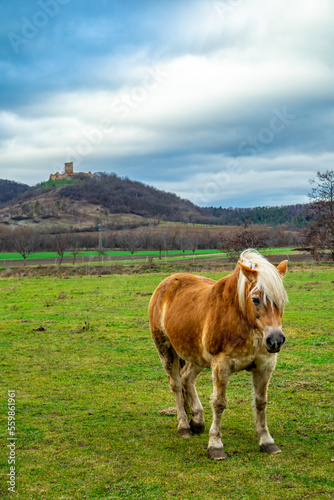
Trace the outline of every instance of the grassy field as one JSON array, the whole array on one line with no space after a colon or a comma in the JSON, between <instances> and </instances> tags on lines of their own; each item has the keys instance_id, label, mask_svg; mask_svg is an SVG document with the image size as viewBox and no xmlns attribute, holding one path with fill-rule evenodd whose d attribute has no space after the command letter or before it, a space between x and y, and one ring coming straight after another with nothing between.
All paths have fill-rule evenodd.
<instances>
[{"instance_id":1,"label":"grassy field","mask_svg":"<svg viewBox=\"0 0 334 500\"><path fill-rule=\"evenodd\" d=\"M156 260L161 258L166 261L168 260L172 261L176 257L181 257L186 259L190 259L194 257L200 257L214 259L224 258L229 256L226 252L214 249L199 249L194 253L190 250L185 250L185 253L180 250L170 250L168 252L162 252L161 257L159 251L155 250L142 250L135 252L136 261L140 261L145 262L148 257L152 257ZM134 259L130 252L125 250L111 250L105 252L99 258L100 263L108 262L112 262L114 257L117 260L120 256L124 262L132 262ZM291 255L306 253L301 251L295 251L290 247L282 247L280 248L266 248L260 251L264 255L286 255L286 259ZM27 265L31 261L38 259L43 263L43 259L54 259L55 264L59 263L60 259L59 255L55 252L37 252L29 255L26 260ZM75 265L86 264L97 260L98 252L92 250L88 250L77 253ZM13 265L15 261L23 260L22 255L16 252L0 252L0 264L6 267ZM63 257L71 258L71 264L73 264L73 254L70 252L65 252ZM64 261L62 265L66 265Z\"/></svg>"},{"instance_id":2,"label":"grassy field","mask_svg":"<svg viewBox=\"0 0 334 500\"><path fill-rule=\"evenodd\" d=\"M334 499L334 413L333 390L334 382L333 269L300 270L296 267L285 278L290 301L283 319L287 342L281 353L269 390L268 424L272 434L283 451L280 455L268 456L260 453L252 419L250 378L246 371L230 378L228 393L228 407L223 417L223 438L229 458L224 462L215 463L207 458L208 431L211 421L209 398L212 388L210 371L206 371L198 377L197 388L205 410L206 433L186 440L176 437L176 417L158 415L158 409L175 405L148 329L147 307L151 293L165 275L161 274L66 277L0 278L1 323L1 475L0 498L39 499L221 499ZM16 493L7 492L8 457L7 394L9 389L16 390ZM205 273L216 279L222 276L215 273Z\"/></svg>"},{"instance_id":3,"label":"grassy field","mask_svg":"<svg viewBox=\"0 0 334 500\"><path fill-rule=\"evenodd\" d=\"M28 260L35 259L55 258L59 259L59 255L55 252L37 252L29 255ZM7 260L22 260L23 258L19 253L13 252L8 253L2 252L0 255L0 261ZM105 251L104 254L106 256L123 257L131 257L131 251L114 250L116 251ZM159 251L154 250L150 251L146 250L147 251L136 251L135 254L137 256L141 256L145 257L151 255L159 256ZM80 257L98 256L98 251L81 251L77 256L78 261ZM196 250L195 255L207 254L222 254L217 250ZM162 253L162 257L169 256L173 256L177 255L182 256L183 252L180 250L172 250L167 253ZM65 252L63 257L71 257L74 255L70 252ZM193 251L187 250L185 252L186 255L192 255Z\"/></svg>"},{"instance_id":4,"label":"grassy field","mask_svg":"<svg viewBox=\"0 0 334 500\"><path fill-rule=\"evenodd\" d=\"M55 252L37 252L29 255L27 260L36 259L59 259L59 255ZM23 260L22 255L16 252L0 252L0 261L19 260ZM283 247L281 248L271 248L265 249L260 253L267 255L286 253L291 253L292 249L291 247ZM226 256L225 252L214 249L198 249L194 252L196 256L203 255L216 254L219 256ZM192 256L193 252L190 250L185 250L184 254L181 250L171 250L167 253L162 251L162 257L165 258L173 256L184 256L182 255ZM103 255L114 257L131 257L131 251L114 250L116 251L105 251ZM159 251L151 250L147 250L143 251L136 251L134 255L143 257L150 256L159 256ZM80 261L80 257L98 256L98 252L94 251L81 251L77 256L78 264ZM65 252L63 257L71 257L74 255L70 252Z\"/></svg>"},{"instance_id":5,"label":"grassy field","mask_svg":"<svg viewBox=\"0 0 334 500\"><path fill-rule=\"evenodd\" d=\"M52 188L50 187L57 188L62 187L66 185L70 185L75 183L76 179L75 178L71 178L69 179L61 179L53 180L44 182L41 186L41 188Z\"/></svg>"}]
</instances>

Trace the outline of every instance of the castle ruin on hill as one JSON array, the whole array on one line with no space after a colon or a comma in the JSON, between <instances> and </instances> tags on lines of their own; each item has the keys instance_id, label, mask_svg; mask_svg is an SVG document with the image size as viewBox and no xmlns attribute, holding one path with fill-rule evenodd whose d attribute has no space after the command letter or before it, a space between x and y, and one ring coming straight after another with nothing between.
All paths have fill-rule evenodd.
<instances>
[{"instance_id":1,"label":"castle ruin on hill","mask_svg":"<svg viewBox=\"0 0 334 500\"><path fill-rule=\"evenodd\" d=\"M87 174L83 172L74 173L73 164L73 162L67 162L69 163L65 163L65 169L64 174L60 174L59 172L54 173L56 174L51 174L49 178L49 181L53 181L61 179L70 179L76 176L82 176L93 177L93 175L90 170Z\"/></svg>"}]
</instances>

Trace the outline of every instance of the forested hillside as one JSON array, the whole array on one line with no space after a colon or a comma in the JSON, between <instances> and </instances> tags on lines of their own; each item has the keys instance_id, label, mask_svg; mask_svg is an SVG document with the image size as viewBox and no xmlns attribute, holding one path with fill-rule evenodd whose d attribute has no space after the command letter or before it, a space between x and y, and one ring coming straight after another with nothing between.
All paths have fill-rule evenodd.
<instances>
[{"instance_id":1,"label":"forested hillside","mask_svg":"<svg viewBox=\"0 0 334 500\"><path fill-rule=\"evenodd\" d=\"M146 217L156 217L171 221L198 222L206 222L204 218L209 219L204 210L187 200L182 199L174 194L162 191L142 183L125 178L121 178L114 174L99 173L92 178L85 179L80 182L65 186L59 191L60 195L71 199L100 205L107 209L110 213L132 213Z\"/></svg>"},{"instance_id":2,"label":"forested hillside","mask_svg":"<svg viewBox=\"0 0 334 500\"><path fill-rule=\"evenodd\" d=\"M60 195L77 200L85 200L90 203L100 204L112 213L133 213L147 217L160 217L166 220L225 225L241 226L250 223L254 224L285 225L300 227L307 223L307 218L304 214L304 204L276 207L234 208L200 207L171 193L161 191L151 186L125 178L121 178L114 174L100 174L91 179L86 179L81 182L65 186L60 191Z\"/></svg>"},{"instance_id":3,"label":"forested hillside","mask_svg":"<svg viewBox=\"0 0 334 500\"><path fill-rule=\"evenodd\" d=\"M98 173L91 178L84 175L57 181L51 181L31 187L11 181L0 181L0 202L2 209L0 216L3 222L10 223L11 219L18 220L28 218L37 222L54 219L58 221L63 220L64 225L73 224L73 220L65 220L69 217L85 220L116 214L127 214L131 216L166 221L228 226L263 225L274 226L283 225L295 230L307 224L308 218L305 214L305 205L296 205L276 207L234 208L201 207L172 193L165 192L139 182L117 176L116 174Z\"/></svg>"},{"instance_id":4,"label":"forested hillside","mask_svg":"<svg viewBox=\"0 0 334 500\"><path fill-rule=\"evenodd\" d=\"M298 227L305 225L308 221L309 217L305 215L305 205L297 204L296 205L284 206L261 207L247 208L227 208L207 207L203 209L209 216L213 216L218 220L220 225L234 225L238 226L251 223L254 224L267 224L272 226L279 225L286 225Z\"/></svg>"},{"instance_id":5,"label":"forested hillside","mask_svg":"<svg viewBox=\"0 0 334 500\"><path fill-rule=\"evenodd\" d=\"M7 180L0 180L0 207L4 205L11 200L16 198L16 197L30 189L28 185Z\"/></svg>"}]
</instances>

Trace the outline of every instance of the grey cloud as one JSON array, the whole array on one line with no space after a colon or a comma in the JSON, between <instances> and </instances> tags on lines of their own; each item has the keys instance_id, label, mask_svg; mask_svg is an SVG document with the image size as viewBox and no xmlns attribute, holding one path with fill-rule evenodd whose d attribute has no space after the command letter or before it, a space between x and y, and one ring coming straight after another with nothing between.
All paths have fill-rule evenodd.
<instances>
[{"instance_id":1,"label":"grey cloud","mask_svg":"<svg viewBox=\"0 0 334 500\"><path fill-rule=\"evenodd\" d=\"M31 19L37 7L13 0L3 13L7 28L2 27L0 35L5 42L0 52L0 67L2 71L0 127L1 177L33 183L44 179L67 159L68 151L73 151L75 164L86 170L110 171L173 191L200 203L228 206L292 203L307 199L308 180L318 169L333 168L334 103L333 30L334 6L327 0L320 2L247 0L239 1L221 17L211 1L170 2L167 10L166 4L154 2L101 2L100 7L87 1L72 0L18 55L9 50L7 32L19 29L22 15ZM157 65L169 73L152 90L142 88L148 69ZM111 103L130 98L125 118L115 111ZM230 162L237 162L241 170L230 175L228 184L220 186ZM114 132L101 132L101 123L108 120Z\"/></svg>"}]
</instances>

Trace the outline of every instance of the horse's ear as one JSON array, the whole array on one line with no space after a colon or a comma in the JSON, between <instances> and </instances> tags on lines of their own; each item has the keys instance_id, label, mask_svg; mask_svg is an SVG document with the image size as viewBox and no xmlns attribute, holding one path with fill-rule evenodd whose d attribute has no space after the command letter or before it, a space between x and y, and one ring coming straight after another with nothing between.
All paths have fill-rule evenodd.
<instances>
[{"instance_id":1,"label":"horse's ear","mask_svg":"<svg viewBox=\"0 0 334 500\"><path fill-rule=\"evenodd\" d=\"M286 274L288 266L288 260L285 260L281 262L277 267L278 272L280 273L282 277Z\"/></svg>"},{"instance_id":2,"label":"horse's ear","mask_svg":"<svg viewBox=\"0 0 334 500\"><path fill-rule=\"evenodd\" d=\"M239 264L242 272L246 278L250 283L256 282L257 278L257 271L255 270L250 269L249 267L245 265L240 261L239 260Z\"/></svg>"}]
</instances>

